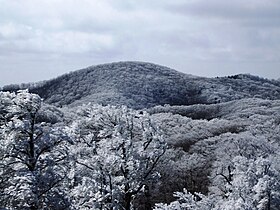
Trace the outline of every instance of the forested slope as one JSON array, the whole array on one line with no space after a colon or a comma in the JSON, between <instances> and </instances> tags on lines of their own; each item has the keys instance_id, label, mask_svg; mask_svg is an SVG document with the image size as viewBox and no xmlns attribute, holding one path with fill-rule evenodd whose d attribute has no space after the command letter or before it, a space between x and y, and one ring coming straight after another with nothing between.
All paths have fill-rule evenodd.
<instances>
[{"instance_id":1,"label":"forested slope","mask_svg":"<svg viewBox=\"0 0 280 210\"><path fill-rule=\"evenodd\" d=\"M162 166L162 180L166 181L165 186L160 188L160 198L165 196L165 204L171 200L166 195L171 191L177 191L177 201L168 205L160 204L158 209L258 209L278 209L280 205L280 158L279 154L280 148L280 100L244 99L224 103L208 105L202 105L166 107L157 107L150 110L154 119L158 122L166 137L167 143L171 146L169 156ZM158 202L163 202L159 198Z\"/></svg>"},{"instance_id":2,"label":"forested slope","mask_svg":"<svg viewBox=\"0 0 280 210\"><path fill-rule=\"evenodd\" d=\"M218 78L203 78L184 74L168 68L148 63L121 62L90 67L64 75L52 80L34 84L11 85L4 87L0 95L0 209L22 209L26 210L47 209L97 209L182 210L190 209L197 210L265 209L279 210L280 204L280 82L249 75L240 75ZM26 88L35 93L30 93L26 90L17 90Z\"/></svg>"},{"instance_id":3,"label":"forested slope","mask_svg":"<svg viewBox=\"0 0 280 210\"><path fill-rule=\"evenodd\" d=\"M55 79L35 84L11 85L3 87L3 90L15 90L28 88L31 92L39 94L48 103L60 106L70 105L75 106L90 102L102 104L121 105L125 105L129 107L138 109L151 107L164 104L175 105L208 104L223 102L239 99L255 97L265 99L280 99L280 82L276 80L270 80L248 75L239 75L217 78L206 78L193 76L178 72L169 68L149 63L137 62L120 62L94 66L90 67L63 75Z\"/></svg>"}]
</instances>

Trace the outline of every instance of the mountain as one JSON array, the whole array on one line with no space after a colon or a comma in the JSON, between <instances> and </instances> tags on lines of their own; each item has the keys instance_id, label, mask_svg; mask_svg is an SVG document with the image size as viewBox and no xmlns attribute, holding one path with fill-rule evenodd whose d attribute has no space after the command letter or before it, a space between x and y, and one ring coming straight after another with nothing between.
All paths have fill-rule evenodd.
<instances>
[{"instance_id":1,"label":"mountain","mask_svg":"<svg viewBox=\"0 0 280 210\"><path fill-rule=\"evenodd\" d=\"M138 62L119 62L93 66L66 74L51 80L35 84L11 85L3 87L3 91L7 90L11 91L24 88L28 88L31 92L39 94L47 103L59 106L63 106L67 105L71 107L90 102L102 104L123 105L137 109L148 108L158 105L162 105L166 104L175 105L210 104L230 101L235 99L250 98L254 97L265 99L280 99L280 81L264 79L256 76L246 75L238 75L226 77L214 78L210 78L198 77L182 73L166 67L150 63Z\"/></svg>"},{"instance_id":2,"label":"mountain","mask_svg":"<svg viewBox=\"0 0 280 210\"><path fill-rule=\"evenodd\" d=\"M0 92L0 136L3 141L0 145L0 173L2 181L0 185L0 209L10 209L12 204L17 207L22 203L26 208L26 200L34 199L31 204L40 202L42 206L57 206L61 209L84 209L91 205L112 207L123 210L120 206L131 202L136 209L151 209L157 204L156 209L184 209L189 206L194 209L279 209L280 203L280 137L280 81L266 79L246 74L242 74L225 77L207 78L189 75L161 66L149 63L133 62L120 62L89 67L63 75L52 80L31 84L11 85L3 87L3 91L14 91L28 88L30 92L37 93L48 103L41 103L41 98L24 90L17 94ZM123 105L142 110L135 110L124 107L87 104L89 102L102 104ZM20 188L24 186L22 191L15 187L16 182ZM32 191L34 187L41 190ZM27 199L22 195L29 195Z\"/></svg>"}]
</instances>

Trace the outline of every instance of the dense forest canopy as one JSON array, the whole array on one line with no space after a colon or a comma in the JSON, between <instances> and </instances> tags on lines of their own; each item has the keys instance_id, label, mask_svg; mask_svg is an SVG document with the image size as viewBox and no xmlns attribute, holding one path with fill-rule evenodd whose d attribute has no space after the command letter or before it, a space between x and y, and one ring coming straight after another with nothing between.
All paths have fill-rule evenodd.
<instances>
[{"instance_id":1,"label":"dense forest canopy","mask_svg":"<svg viewBox=\"0 0 280 210\"><path fill-rule=\"evenodd\" d=\"M0 98L0 209L130 209L192 209L196 210L219 209L225 210L230 209L280 209L280 81L269 80L249 75L238 75L211 79L182 74L168 68L147 63L121 62L92 67L67 74L52 80L36 84L14 85L3 87Z\"/></svg>"},{"instance_id":2,"label":"dense forest canopy","mask_svg":"<svg viewBox=\"0 0 280 210\"><path fill-rule=\"evenodd\" d=\"M92 103L107 105L125 105L134 109L142 109L164 104L175 105L210 104L224 102L245 98L280 99L280 80L270 80L250 75L242 74L228 77L210 78L198 77L182 73L166 67L144 62L117 62L113 63L93 66L66 74L51 80L31 84L13 85L9 85L2 88L3 91L15 91L21 89L29 89L30 92L38 94L47 103L59 106L77 106L91 102Z\"/></svg>"}]
</instances>

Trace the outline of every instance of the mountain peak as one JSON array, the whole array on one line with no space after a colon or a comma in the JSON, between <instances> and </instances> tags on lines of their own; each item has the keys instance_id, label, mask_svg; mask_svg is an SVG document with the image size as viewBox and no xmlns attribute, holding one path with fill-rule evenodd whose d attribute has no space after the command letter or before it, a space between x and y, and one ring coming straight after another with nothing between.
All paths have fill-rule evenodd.
<instances>
[{"instance_id":1,"label":"mountain peak","mask_svg":"<svg viewBox=\"0 0 280 210\"><path fill-rule=\"evenodd\" d=\"M140 62L115 62L117 63L112 63L93 66L66 74L46 82L42 85L34 88L30 91L37 93L47 101L47 102L59 105L65 105L70 104L75 105L90 102L105 104L124 104L131 107L140 108L150 107L155 105L168 103L178 105L191 103L188 98L186 92L195 90L196 86L192 84L186 84L192 81L187 81L187 75L166 67L150 63Z\"/></svg>"}]
</instances>

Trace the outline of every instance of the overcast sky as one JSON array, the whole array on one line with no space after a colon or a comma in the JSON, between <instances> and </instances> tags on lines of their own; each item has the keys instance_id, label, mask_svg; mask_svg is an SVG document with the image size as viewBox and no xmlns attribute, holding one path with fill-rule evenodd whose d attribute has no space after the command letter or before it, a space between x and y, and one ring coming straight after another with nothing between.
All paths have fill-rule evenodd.
<instances>
[{"instance_id":1,"label":"overcast sky","mask_svg":"<svg viewBox=\"0 0 280 210\"><path fill-rule=\"evenodd\" d=\"M98 64L119 61L133 60L150 62L164 65L189 74L212 77L243 73L248 73L268 78L280 78L280 0L235 0L231 1L219 0L79 0L0 0L0 86L7 84L38 81L52 78L67 72Z\"/></svg>"}]
</instances>

